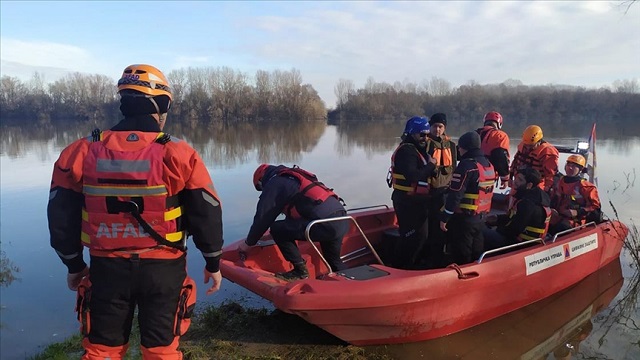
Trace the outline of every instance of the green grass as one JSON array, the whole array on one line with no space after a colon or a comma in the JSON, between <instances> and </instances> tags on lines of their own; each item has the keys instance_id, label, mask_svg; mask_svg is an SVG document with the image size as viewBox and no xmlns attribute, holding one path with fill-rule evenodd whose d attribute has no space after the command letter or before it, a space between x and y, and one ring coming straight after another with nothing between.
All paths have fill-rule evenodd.
<instances>
[{"instance_id":1,"label":"green grass","mask_svg":"<svg viewBox=\"0 0 640 360\"><path fill-rule=\"evenodd\" d=\"M187 334L181 338L180 347L186 360L222 359L229 360L283 360L287 359L306 360L385 360L391 359L384 355L365 353L365 349L347 344L317 327L307 323L299 317L274 310L246 308L235 302L226 302L218 306L209 306L197 313ZM41 353L30 359L37 360L80 359L82 354L81 335L76 335L62 342L50 345ZM134 323L129 351L125 359L132 360L140 359L138 329Z\"/></svg>"}]
</instances>

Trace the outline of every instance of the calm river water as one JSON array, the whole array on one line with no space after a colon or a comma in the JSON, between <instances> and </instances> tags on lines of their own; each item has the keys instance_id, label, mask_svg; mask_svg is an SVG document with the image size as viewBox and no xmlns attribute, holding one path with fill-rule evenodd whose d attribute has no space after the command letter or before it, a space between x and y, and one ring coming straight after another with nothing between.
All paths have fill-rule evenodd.
<instances>
[{"instance_id":1,"label":"calm river water","mask_svg":"<svg viewBox=\"0 0 640 360\"><path fill-rule=\"evenodd\" d=\"M62 148L74 140L89 135L91 127L64 131L24 130L3 129L0 153L0 236L3 255L19 269L17 280L1 288L0 333L0 359L23 359L37 353L46 345L66 338L79 330L73 309L75 294L66 288L66 269L50 247L46 216L46 208L52 166ZM355 125L327 126L321 121L300 124L189 131L177 129L167 129L190 143L199 151L207 165L223 204L225 242L230 242L245 236L252 219L258 195L251 183L253 170L260 162L297 164L315 173L345 199L349 208L381 204L391 205L390 192L385 182L391 154L397 143L403 124ZM637 275L630 256L625 249L619 261L574 288L523 310L459 334L430 342L366 349L385 352L399 359L463 357L473 359L495 358L554 359L569 351L577 358L640 359L639 329L640 313L637 303ZM617 136L613 138L599 138L597 146L597 166L600 195L606 215L614 218L613 203L621 220L629 224L640 219L640 190L636 178L640 145L640 137ZM268 303L232 283L225 281L220 292L206 298L201 287L198 296L200 303L218 304L230 298L250 306L269 307ZM190 251L189 272L200 284L203 261L198 251ZM578 137L547 138L554 144L574 145ZM588 137L590 126L576 130L575 136ZM519 138L513 135L513 147Z\"/></svg>"}]
</instances>

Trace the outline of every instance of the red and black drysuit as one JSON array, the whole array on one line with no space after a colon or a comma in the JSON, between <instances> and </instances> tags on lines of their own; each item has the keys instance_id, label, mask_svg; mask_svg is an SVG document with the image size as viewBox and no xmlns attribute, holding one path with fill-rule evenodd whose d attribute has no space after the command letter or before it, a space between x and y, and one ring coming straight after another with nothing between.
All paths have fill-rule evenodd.
<instances>
[{"instance_id":1,"label":"red and black drysuit","mask_svg":"<svg viewBox=\"0 0 640 360\"><path fill-rule=\"evenodd\" d=\"M331 190L315 179L315 175L298 168L291 168L281 165L269 167L262 178L262 192L258 201L255 216L245 242L249 246L255 245L268 228L273 238L285 259L295 265L303 264L304 262L295 240L305 240L305 231L308 224L314 220L342 216L346 215L346 211L340 198ZM343 238L349 229L349 221L342 220L319 223L312 227L310 233L311 239L320 243L323 254L333 271L344 269L344 265L340 257ZM285 214L285 220L275 220L281 214Z\"/></svg>"},{"instance_id":2,"label":"red and black drysuit","mask_svg":"<svg viewBox=\"0 0 640 360\"><path fill-rule=\"evenodd\" d=\"M483 251L484 245L482 231L484 226L483 217L490 211L492 195L496 177L495 170L489 160L485 157L480 149L470 149L462 156L454 172L446 197L444 209L440 214L440 220L447 224L447 251L451 256L451 260L458 264L468 263L479 257Z\"/></svg>"},{"instance_id":3,"label":"red and black drysuit","mask_svg":"<svg viewBox=\"0 0 640 360\"><path fill-rule=\"evenodd\" d=\"M516 192L514 206L510 209L508 214L497 215L496 230L488 229L484 229L483 232L485 244L485 251L508 245L539 238L544 238L548 231L551 212L549 195L537 186L530 189L521 188Z\"/></svg>"},{"instance_id":4,"label":"red and black drysuit","mask_svg":"<svg viewBox=\"0 0 640 360\"><path fill-rule=\"evenodd\" d=\"M182 353L177 350L179 337L188 329L196 295L195 284L186 271L186 237L192 234L194 243L203 254L208 272L217 272L223 243L222 235L221 204L205 165L197 153L186 142L163 135L156 120L149 115L124 118L110 130L76 141L63 150L54 167L48 211L51 244L71 274L79 273L87 266L83 258L83 246L88 246L91 260L90 273L79 286L77 308L85 350L84 359L120 359L127 351L134 311L137 306L142 355L146 359L182 359Z\"/></svg>"},{"instance_id":5,"label":"red and black drysuit","mask_svg":"<svg viewBox=\"0 0 640 360\"><path fill-rule=\"evenodd\" d=\"M435 171L436 165L428 161L428 156L424 147L419 146L411 136L407 136L399 145L392 156L391 172L393 192L391 197L398 222L400 238L394 249L394 254L391 266L399 268L412 268L417 260L420 249L426 245L428 231L428 221L430 198L427 193L431 190L428 181Z\"/></svg>"}]
</instances>

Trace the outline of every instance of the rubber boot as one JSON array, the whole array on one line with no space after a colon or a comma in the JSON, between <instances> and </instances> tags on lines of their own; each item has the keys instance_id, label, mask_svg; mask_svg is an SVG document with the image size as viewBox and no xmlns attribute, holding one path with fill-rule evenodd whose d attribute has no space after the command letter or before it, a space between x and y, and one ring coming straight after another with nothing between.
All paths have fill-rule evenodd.
<instances>
[{"instance_id":1,"label":"rubber boot","mask_svg":"<svg viewBox=\"0 0 640 360\"><path fill-rule=\"evenodd\" d=\"M309 277L309 273L305 262L293 264L294 268L288 272L276 273L276 277L288 281L292 281L301 279L305 279Z\"/></svg>"}]
</instances>

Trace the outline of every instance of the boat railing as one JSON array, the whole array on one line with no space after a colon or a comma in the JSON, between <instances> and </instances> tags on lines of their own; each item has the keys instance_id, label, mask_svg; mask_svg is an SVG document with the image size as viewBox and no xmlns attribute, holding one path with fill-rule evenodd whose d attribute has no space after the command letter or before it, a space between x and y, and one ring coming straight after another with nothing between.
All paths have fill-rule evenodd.
<instances>
[{"instance_id":1,"label":"boat railing","mask_svg":"<svg viewBox=\"0 0 640 360\"><path fill-rule=\"evenodd\" d=\"M481 263L485 256L500 252L517 248L536 243L541 243L539 244L545 245L545 241L541 238L536 238L538 239L534 239L526 241L508 245L494 249L483 252L476 262Z\"/></svg>"},{"instance_id":2,"label":"boat railing","mask_svg":"<svg viewBox=\"0 0 640 360\"><path fill-rule=\"evenodd\" d=\"M348 220L353 222L365 241L371 252L379 263L379 264L384 265L381 259L363 231L355 219L351 216L342 216L336 217L313 220L307 226L305 230L305 238L307 239L329 270L330 275L333 271L333 270L318 248L314 243L310 236L310 231L313 226L320 223L332 222L339 221ZM362 251L362 249L354 251L356 252Z\"/></svg>"},{"instance_id":3,"label":"boat railing","mask_svg":"<svg viewBox=\"0 0 640 360\"><path fill-rule=\"evenodd\" d=\"M566 234L580 230L587 227L592 226L596 227L598 225L594 222L588 222L590 223L583 224L579 226L575 227L556 233L550 242L553 243L557 240L558 237Z\"/></svg>"},{"instance_id":4,"label":"boat railing","mask_svg":"<svg viewBox=\"0 0 640 360\"><path fill-rule=\"evenodd\" d=\"M478 257L477 263L481 263L485 256L507 250L509 250L533 243L540 243L545 246L546 242L541 238L536 239L530 240L514 244L509 245L494 249L483 252L479 258ZM553 237L548 243L554 243L559 237L567 234L573 232L577 231L590 226L597 226L596 222L591 222L572 228L556 233Z\"/></svg>"},{"instance_id":5,"label":"boat railing","mask_svg":"<svg viewBox=\"0 0 640 360\"><path fill-rule=\"evenodd\" d=\"M378 208L384 208L389 209L389 206L385 204L378 204L380 205L375 205L348 209L345 211L350 212L364 210L366 210Z\"/></svg>"}]
</instances>

